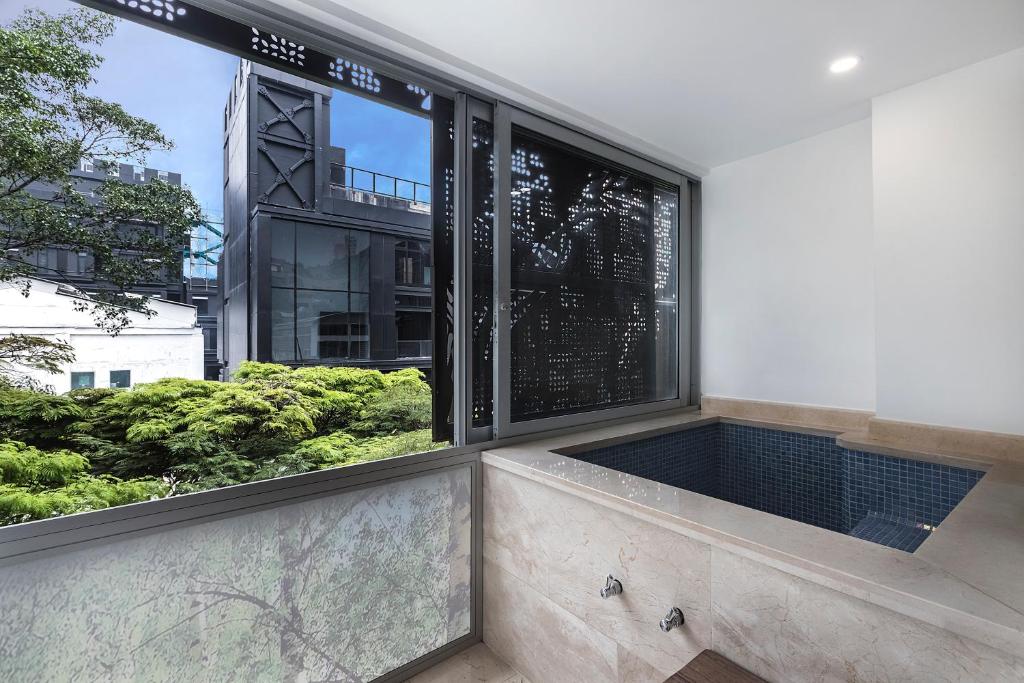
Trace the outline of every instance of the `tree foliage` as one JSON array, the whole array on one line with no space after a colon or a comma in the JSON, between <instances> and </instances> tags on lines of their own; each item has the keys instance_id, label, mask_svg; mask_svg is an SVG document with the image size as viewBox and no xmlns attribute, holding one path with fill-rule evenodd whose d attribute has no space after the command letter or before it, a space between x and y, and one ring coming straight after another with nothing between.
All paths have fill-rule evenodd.
<instances>
[{"instance_id":1,"label":"tree foliage","mask_svg":"<svg viewBox=\"0 0 1024 683\"><path fill-rule=\"evenodd\" d=\"M424 451L442 446L430 441L430 390L418 370L409 369L388 373L351 367L316 367L293 369L277 364L244 362L230 382L166 379L128 389L79 389L60 396L0 385L0 521L5 523L91 509L163 495L173 495Z\"/></svg>"},{"instance_id":2,"label":"tree foliage","mask_svg":"<svg viewBox=\"0 0 1024 683\"><path fill-rule=\"evenodd\" d=\"M180 269L182 248L193 226L202 218L200 207L189 190L157 180L143 184L125 184L115 177L105 177L91 198L78 192L72 172L84 158L101 169L119 161L143 163L149 153L174 147L155 124L127 112L119 105L88 94L103 59L95 50L113 33L117 20L104 13L82 8L55 15L31 9L0 30L0 177L0 282L15 280L27 297L31 284L24 276L33 274L32 254L52 246L91 254L96 278L106 284L99 293L78 305L91 311L98 325L114 334L129 324L128 310L150 312L145 298L129 294L138 283L157 280ZM28 191L42 184L50 190L44 193ZM50 276L64 280L64 273L53 271Z\"/></svg>"},{"instance_id":3,"label":"tree foliage","mask_svg":"<svg viewBox=\"0 0 1024 683\"><path fill-rule=\"evenodd\" d=\"M31 335L12 334L0 339L0 383L23 388L50 391L49 387L42 385L25 373L25 369L33 369L55 374L62 371L62 365L73 362L75 358L73 346L65 342Z\"/></svg>"},{"instance_id":4,"label":"tree foliage","mask_svg":"<svg viewBox=\"0 0 1024 683\"><path fill-rule=\"evenodd\" d=\"M89 473L89 461L82 454L63 449L46 452L17 441L0 441L0 523L8 524L110 507L165 496L169 487L163 482L151 476L124 481L109 475L94 475Z\"/></svg>"}]
</instances>

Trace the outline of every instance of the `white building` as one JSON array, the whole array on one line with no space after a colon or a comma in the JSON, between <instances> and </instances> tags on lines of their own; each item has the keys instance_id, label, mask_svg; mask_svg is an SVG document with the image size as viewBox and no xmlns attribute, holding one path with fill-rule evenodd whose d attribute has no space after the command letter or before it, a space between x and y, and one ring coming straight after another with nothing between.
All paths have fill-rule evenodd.
<instances>
[{"instance_id":1,"label":"white building","mask_svg":"<svg viewBox=\"0 0 1024 683\"><path fill-rule=\"evenodd\" d=\"M42 384L51 386L58 394L80 387L125 387L169 377L202 379L204 367L203 334L197 323L196 306L152 298L148 304L154 313L151 317L129 310L130 326L113 336L97 328L90 313L75 309L76 302L88 301L88 295L72 287L32 277L29 297L23 295L20 283L10 282L0 283L0 337L12 334L31 335L68 343L73 347L76 358L57 375L25 368L25 373Z\"/></svg>"}]
</instances>

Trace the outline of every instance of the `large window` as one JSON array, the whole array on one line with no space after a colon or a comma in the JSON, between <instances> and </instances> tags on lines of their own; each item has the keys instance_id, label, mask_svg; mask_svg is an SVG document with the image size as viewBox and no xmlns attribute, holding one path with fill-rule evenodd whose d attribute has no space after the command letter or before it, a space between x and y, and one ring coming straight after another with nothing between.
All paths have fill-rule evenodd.
<instances>
[{"instance_id":1,"label":"large window","mask_svg":"<svg viewBox=\"0 0 1024 683\"><path fill-rule=\"evenodd\" d=\"M434 326L437 321L434 285L435 233L450 241L453 217L453 100L407 80L391 77L341 54L327 54L261 28L260 16L244 25L187 2L97 2L113 14L61 0L19 0L0 4L1 44L34 46L20 59L0 59L4 101L14 103L3 124L24 130L35 155L0 148L0 194L10 197L0 210L0 341L22 329L36 330L15 368L0 358L0 459L23 463L16 475L0 461L0 526L438 449L450 438L443 419L434 433L433 397L450 374L451 353L434 373ZM46 461L69 456L60 477L36 477ZM155 71L152 60L132 58L151 54L175 68ZM40 128L38 118L63 111Z\"/></svg>"},{"instance_id":2,"label":"large window","mask_svg":"<svg viewBox=\"0 0 1024 683\"><path fill-rule=\"evenodd\" d=\"M276 361L293 362L326 361L369 358L370 234L364 231L309 225L275 219L272 223L271 282L272 358Z\"/></svg>"},{"instance_id":3,"label":"large window","mask_svg":"<svg viewBox=\"0 0 1024 683\"><path fill-rule=\"evenodd\" d=\"M147 676L169 662L256 679L366 680L479 633L479 455L442 448L684 404L689 359L678 352L688 340L688 196L679 175L548 122L456 92L442 81L420 84L404 66L391 77L347 54L321 52L280 25L268 31L253 2L237 5L241 23L183 0L92 0L120 18L59 0L20 0L0 6L0 27L19 34L3 44L37 43L25 59L56 51L33 68L61 67L44 89L28 87L7 102L47 96L119 112L98 148L82 150L80 133L104 122L52 120L53 127L29 125L44 107L4 112L13 130L44 130L35 158L58 161L0 208L6 248L0 255L0 285L12 271L32 280L30 288L0 287L1 320L24 316L12 329L42 329L29 347L51 355L21 382L0 369L0 526L39 520L36 526L0 532L3 561L87 534L90 554L115 560L98 569L66 549L38 558L41 584L70 595L75 622L92 628L57 657L38 658L36 636L23 638L15 657L27 680L66 669ZM337 585L360 585L366 599L326 608L320 593ZM430 586L406 611L372 609L375 603L419 586ZM64 590L68 583L130 592L114 619L103 590ZM12 632L31 634L42 612L12 614ZM113 642L113 665L75 643ZM0 60L2 88L32 81L9 76L22 62ZM53 22L34 12L15 22L23 4L62 14ZM59 145L62 126L71 152L48 156L46 145ZM123 658L119 642L143 643ZM15 168L20 159L0 158L0 168ZM92 108L60 108L70 118ZM204 655L181 659L184 646ZM371 462L409 455L384 467Z\"/></svg>"},{"instance_id":4,"label":"large window","mask_svg":"<svg viewBox=\"0 0 1024 683\"><path fill-rule=\"evenodd\" d=\"M427 243L416 240L402 240L395 243L395 285L406 286L429 287L431 283L430 247Z\"/></svg>"}]
</instances>

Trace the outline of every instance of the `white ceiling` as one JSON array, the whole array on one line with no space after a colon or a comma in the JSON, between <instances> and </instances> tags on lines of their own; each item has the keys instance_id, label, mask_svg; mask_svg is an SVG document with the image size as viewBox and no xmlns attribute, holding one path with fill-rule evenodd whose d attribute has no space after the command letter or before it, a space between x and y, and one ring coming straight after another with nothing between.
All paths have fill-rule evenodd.
<instances>
[{"instance_id":1,"label":"white ceiling","mask_svg":"<svg viewBox=\"0 0 1024 683\"><path fill-rule=\"evenodd\" d=\"M517 95L586 123L607 125L667 159L699 170L755 154L868 116L872 97L1024 45L1024 0L502 0L275 0L398 51L496 89ZM827 72L830 60L850 53L864 59L856 71L838 76Z\"/></svg>"}]
</instances>

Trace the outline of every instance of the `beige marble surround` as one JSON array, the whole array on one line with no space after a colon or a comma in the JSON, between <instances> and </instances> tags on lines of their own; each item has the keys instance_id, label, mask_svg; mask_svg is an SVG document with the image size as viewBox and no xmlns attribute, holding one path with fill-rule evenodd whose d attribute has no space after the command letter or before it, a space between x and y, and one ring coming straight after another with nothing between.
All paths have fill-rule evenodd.
<instances>
[{"instance_id":1,"label":"beige marble surround","mask_svg":"<svg viewBox=\"0 0 1024 683\"><path fill-rule=\"evenodd\" d=\"M553 452L575 445L710 422L719 417L682 413L484 452L484 642L532 681L662 681L707 646L772 681L1022 681L1024 670L1024 467L994 459L971 463L992 469L917 552L909 554L585 463ZM666 635L656 624L673 604L686 613L686 626ZM623 580L624 594L604 601L597 593L608 572ZM842 432L823 420L781 420L772 421L815 431ZM885 446L908 455L908 443Z\"/></svg>"},{"instance_id":2,"label":"beige marble surround","mask_svg":"<svg viewBox=\"0 0 1024 683\"><path fill-rule=\"evenodd\" d=\"M965 458L981 458L988 461L1006 461L1024 464L1024 435L1018 435L898 421L877 417L873 412L855 410L707 396L701 398L701 414L815 427L835 432L848 447L885 452L944 455Z\"/></svg>"}]
</instances>

